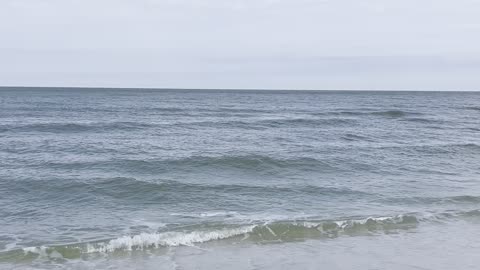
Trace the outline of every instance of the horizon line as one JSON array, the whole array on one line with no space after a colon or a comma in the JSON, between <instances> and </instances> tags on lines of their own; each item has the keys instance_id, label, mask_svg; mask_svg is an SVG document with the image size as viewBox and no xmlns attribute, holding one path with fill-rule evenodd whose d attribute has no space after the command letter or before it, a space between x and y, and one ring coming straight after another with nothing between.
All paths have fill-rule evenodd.
<instances>
[{"instance_id":1,"label":"horizon line","mask_svg":"<svg viewBox=\"0 0 480 270\"><path fill-rule=\"evenodd\" d=\"M284 89L262 88L193 88L171 87L124 87L80 86L10 86L0 86L0 90L9 89L58 89L56 90L65 89L75 89L80 90L82 89L89 90L148 90L165 91L172 90L183 91L187 90L202 91L295 91L330 92L340 91L374 92L480 92L480 90L467 90L463 89L459 90L457 89L453 90L451 89L447 90L429 89L359 89Z\"/></svg>"}]
</instances>

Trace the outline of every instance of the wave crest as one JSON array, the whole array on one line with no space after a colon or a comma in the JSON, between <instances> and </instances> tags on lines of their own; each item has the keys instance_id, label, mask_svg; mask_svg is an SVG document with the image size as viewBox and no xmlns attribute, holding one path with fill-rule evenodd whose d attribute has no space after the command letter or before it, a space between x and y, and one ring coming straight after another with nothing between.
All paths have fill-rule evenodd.
<instances>
[{"instance_id":1,"label":"wave crest","mask_svg":"<svg viewBox=\"0 0 480 270\"><path fill-rule=\"evenodd\" d=\"M211 231L195 231L186 233L180 232L176 232L156 233L152 234L144 233L132 236L126 236L111 240L107 243L87 244L87 253L100 252L112 252L118 250L142 250L146 248L157 248L163 246L190 246L196 243L201 243L216 240L226 239L232 237L245 234L252 231L255 226L253 225L244 227Z\"/></svg>"},{"instance_id":2,"label":"wave crest","mask_svg":"<svg viewBox=\"0 0 480 270\"><path fill-rule=\"evenodd\" d=\"M424 222L442 222L450 220L477 220L480 216L480 209L462 212L447 212L435 214L409 214L381 217L371 217L360 219L332 220L322 220L278 221L272 222L240 225L216 224L203 224L193 227L161 232L151 233L143 233L136 235L124 236L114 239L67 245L53 246L27 247L20 250L12 250L0 253L0 260L10 259L16 261L34 259L40 257L52 259L70 259L79 258L85 255L104 254L119 252L126 252L139 251L164 247L191 246L202 243L221 240L226 241L259 243L260 244L266 243L301 241L311 239L334 238L344 236L352 236L373 235L385 233L394 233L415 228Z\"/></svg>"},{"instance_id":3,"label":"wave crest","mask_svg":"<svg viewBox=\"0 0 480 270\"><path fill-rule=\"evenodd\" d=\"M48 247L44 246L22 248L23 256L35 256L54 258L76 258L83 254L102 253L110 253L120 251L138 251L153 248L183 246L192 246L196 244L219 240L234 239L241 241L249 241L256 243L299 241L317 238L332 238L344 235L364 235L376 232L387 232L414 228L418 223L416 216L400 215L392 217L370 217L365 219L333 221L282 221L269 223L242 225L235 226L231 225L218 229L218 225L212 225L210 230L203 225L198 230L186 231L172 231L152 233L145 233L129 236L124 236L106 241L101 241L69 245Z\"/></svg>"}]
</instances>

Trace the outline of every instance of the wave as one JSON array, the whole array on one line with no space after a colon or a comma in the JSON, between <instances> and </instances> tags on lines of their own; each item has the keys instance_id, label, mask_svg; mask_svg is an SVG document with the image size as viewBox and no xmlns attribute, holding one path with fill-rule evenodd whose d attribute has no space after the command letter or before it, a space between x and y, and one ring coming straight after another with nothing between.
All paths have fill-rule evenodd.
<instances>
[{"instance_id":1,"label":"wave","mask_svg":"<svg viewBox=\"0 0 480 270\"><path fill-rule=\"evenodd\" d=\"M85 253L104 252L113 252L119 250L142 250L148 248L155 248L173 246L189 246L200 243L226 239L232 239L242 241L250 241L254 243L259 243L285 241L294 241L326 237L330 238L337 237L343 234L352 235L360 235L367 234L371 232L377 232L413 228L419 223L416 216L400 215L392 217L370 217L365 219L355 220L329 221L283 221L270 223L247 225L231 228L225 228L212 230L185 232L165 232L149 234L147 233L131 236L125 236L108 241L88 244L84 249Z\"/></svg>"},{"instance_id":2,"label":"wave","mask_svg":"<svg viewBox=\"0 0 480 270\"><path fill-rule=\"evenodd\" d=\"M30 132L53 133L69 133L92 132L109 132L123 130L129 131L164 128L184 128L189 129L201 127L206 128L234 128L258 130L263 130L268 128L301 127L335 126L349 124L355 124L357 120L338 118L319 118L317 119L305 118L283 119L263 119L246 121L244 120L226 120L188 121L174 121L170 123L165 123L161 124L136 122L102 122L84 123L64 122L43 123L21 124L10 124L0 125L0 133L11 132ZM194 116L197 118L200 116Z\"/></svg>"},{"instance_id":3,"label":"wave","mask_svg":"<svg viewBox=\"0 0 480 270\"><path fill-rule=\"evenodd\" d=\"M339 112L319 113L325 117L272 118L274 119L253 119L252 114L265 112L260 110L255 111L238 109L229 109L214 111L213 115L207 115L202 111L195 112L179 108L155 108L151 110L158 113L171 115L176 117L171 123L158 123L132 122L93 122L89 123L73 122L54 122L22 124L8 124L0 125L0 132L31 132L54 133L103 132L110 132L118 130L137 130L165 128L169 127L174 128L220 128L224 127L245 129L262 130L272 128L297 127L314 127L354 125L358 124L358 119L345 117L343 116L362 116L366 115L393 118L402 118L409 116L421 115L420 113L416 113L397 110L366 112L344 111ZM186 121L182 117L188 117L192 116L196 119L203 117L219 117L218 120L192 121ZM420 118L412 118L411 121L428 121ZM228 120L224 119L229 116L236 116ZM317 112L310 115L319 115ZM231 115L231 113L238 113L235 115ZM177 121L182 118L184 121Z\"/></svg>"},{"instance_id":4,"label":"wave","mask_svg":"<svg viewBox=\"0 0 480 270\"><path fill-rule=\"evenodd\" d=\"M95 161L51 162L40 162L31 166L47 167L58 169L93 169L100 168L104 169L113 168L117 170L132 171L140 173L146 172L151 173L161 173L168 170L183 171L190 171L196 169L204 169L208 168L217 169L230 169L259 172L264 171L271 172L285 168L294 168L303 170L322 171L338 171L337 167L332 165L328 162L314 158L308 157L289 158L273 157L265 155L226 155L222 156L193 156L175 159L152 159L148 160L134 159L116 159Z\"/></svg>"},{"instance_id":5,"label":"wave","mask_svg":"<svg viewBox=\"0 0 480 270\"><path fill-rule=\"evenodd\" d=\"M445 199L447 200L455 202L467 202L480 203L480 196L473 196L467 195L464 195L460 196L453 196Z\"/></svg>"},{"instance_id":6,"label":"wave","mask_svg":"<svg viewBox=\"0 0 480 270\"><path fill-rule=\"evenodd\" d=\"M74 202L78 206L85 204L90 204L89 198L97 196L117 200L122 203L131 202L137 202L143 204L156 203L154 204L162 203L163 205L174 204L185 202L185 198L189 198L192 200L203 200L208 196L214 197L220 194L231 196L238 194L255 197L275 197L281 194L286 197L294 198L300 195L305 196L313 196L318 199L342 196L348 196L349 198L363 196L367 196L370 194L364 192L345 188L325 187L309 185L293 186L284 186L224 184L209 184L187 183L161 180L155 181L144 181L133 178L121 177L104 179L100 178L83 181L76 180L68 181L37 180L31 181L20 181L14 184L16 189L30 189L39 191L43 195L45 199L51 201L51 194L56 194L56 198L70 202Z\"/></svg>"},{"instance_id":7,"label":"wave","mask_svg":"<svg viewBox=\"0 0 480 270\"><path fill-rule=\"evenodd\" d=\"M425 124L445 124L445 121L433 119L424 118L414 117L407 117L409 118L405 118L404 121L420 123Z\"/></svg>"},{"instance_id":8,"label":"wave","mask_svg":"<svg viewBox=\"0 0 480 270\"><path fill-rule=\"evenodd\" d=\"M480 106L468 106L466 107L462 107L467 110L480 111Z\"/></svg>"},{"instance_id":9,"label":"wave","mask_svg":"<svg viewBox=\"0 0 480 270\"><path fill-rule=\"evenodd\" d=\"M324 115L326 114L331 115L354 116L378 116L390 118L399 118L407 116L415 116L422 115L422 113L416 112L407 111L399 110L394 110L372 111L354 111L342 110L344 111L339 111L323 113L319 113Z\"/></svg>"},{"instance_id":10,"label":"wave","mask_svg":"<svg viewBox=\"0 0 480 270\"><path fill-rule=\"evenodd\" d=\"M259 119L247 121L245 120L232 120L210 121L204 121L181 123L176 124L176 126L180 126L185 128L206 127L211 127L216 128L220 127L231 128L239 128L244 129L263 130L273 128L311 127L349 125L353 125L357 123L356 119L337 118L278 118L276 119Z\"/></svg>"},{"instance_id":11,"label":"wave","mask_svg":"<svg viewBox=\"0 0 480 270\"><path fill-rule=\"evenodd\" d=\"M236 228L232 228L207 231L177 232L173 232L155 233L151 234L147 233L131 236L125 236L111 240L107 242L90 243L86 245L84 252L89 253L104 252L113 252L117 250L142 250L148 248L153 248L173 246L191 246L197 243L202 243L217 240L227 239L233 237L253 232L256 227L255 225L249 225Z\"/></svg>"},{"instance_id":12,"label":"wave","mask_svg":"<svg viewBox=\"0 0 480 270\"><path fill-rule=\"evenodd\" d=\"M348 133L341 137L343 140L350 141L367 141L371 142L374 141L374 140L368 137L356 134L350 133Z\"/></svg>"},{"instance_id":13,"label":"wave","mask_svg":"<svg viewBox=\"0 0 480 270\"><path fill-rule=\"evenodd\" d=\"M261 169L277 167L279 168L292 167L299 167L316 166L324 168L331 168L328 164L318 159L306 157L301 158L276 158L264 155L239 155L237 156L233 155L231 156L219 156L215 157L203 156L195 156L182 159L169 161L170 165L182 165L187 164L194 167L204 167L213 165L217 167L228 167L251 170L252 169Z\"/></svg>"},{"instance_id":14,"label":"wave","mask_svg":"<svg viewBox=\"0 0 480 270\"><path fill-rule=\"evenodd\" d=\"M387 111L383 111L373 112L369 114L376 115L390 117L402 117L407 115L411 115L413 113L404 112L406 111L396 110L389 110ZM415 114L417 114L416 112Z\"/></svg>"},{"instance_id":15,"label":"wave","mask_svg":"<svg viewBox=\"0 0 480 270\"><path fill-rule=\"evenodd\" d=\"M281 127L286 126L284 127L306 126L334 126L348 124L355 124L357 120L342 118L320 118L316 119L300 118L293 119L278 119L260 120L255 123L269 127Z\"/></svg>"},{"instance_id":16,"label":"wave","mask_svg":"<svg viewBox=\"0 0 480 270\"><path fill-rule=\"evenodd\" d=\"M168 113L179 113L188 111L188 110L184 108L174 107L153 107L149 108L145 108L146 111L152 111Z\"/></svg>"},{"instance_id":17,"label":"wave","mask_svg":"<svg viewBox=\"0 0 480 270\"><path fill-rule=\"evenodd\" d=\"M148 128L153 126L151 124L135 122L122 122L100 123L62 123L56 122L54 123L38 123L34 124L12 125L6 125L0 126L0 132L34 132L57 133L61 132L66 133L89 132L99 132L103 131L108 132L115 130L131 130Z\"/></svg>"},{"instance_id":18,"label":"wave","mask_svg":"<svg viewBox=\"0 0 480 270\"><path fill-rule=\"evenodd\" d=\"M159 175L168 172L194 172L212 170L232 171L271 175L285 173L290 169L305 172L337 173L342 172L351 172L355 169L341 163L315 156L292 157L288 156L273 156L265 154L228 154L224 155L212 156L205 155L170 158L140 159L115 158L93 161L71 161L67 160L49 161L38 161L27 165L33 168L63 170L98 170L128 173L149 174ZM418 144L398 145L363 145L358 148L369 150L383 149L390 151L406 151L424 154L443 154L460 153L464 154L468 152L477 153L480 148L480 144L473 142L459 143ZM369 137L351 133L347 133L338 138L347 141L364 141L369 142L376 141L376 137ZM347 146L351 151L351 144L331 149L334 151L344 150ZM366 169L367 164L357 162L354 164L363 164Z\"/></svg>"},{"instance_id":19,"label":"wave","mask_svg":"<svg viewBox=\"0 0 480 270\"><path fill-rule=\"evenodd\" d=\"M230 113L245 113L249 114L253 113L255 114L270 113L274 112L274 111L266 109L252 108L248 108L220 107L221 108L216 108L212 109L202 108L196 109L196 111L204 112L219 113L225 113L223 112Z\"/></svg>"},{"instance_id":20,"label":"wave","mask_svg":"<svg viewBox=\"0 0 480 270\"><path fill-rule=\"evenodd\" d=\"M430 154L441 154L462 153L466 153L463 151L475 151L480 150L480 144L473 142L466 142L464 143L446 143L424 144L414 144L398 146L396 145L388 146L384 146L372 147L375 148L388 150L405 151L411 151L420 152L423 154L427 153Z\"/></svg>"},{"instance_id":21,"label":"wave","mask_svg":"<svg viewBox=\"0 0 480 270\"><path fill-rule=\"evenodd\" d=\"M434 222L459 219L466 220L480 218L480 210L462 212L448 212L436 214L406 214L391 216L358 218L339 220L307 220L277 221L269 223L262 223L237 225L219 224L202 224L188 230L180 230L162 231L154 233L142 233L135 235L129 235L107 240L61 245L27 247L20 249L0 252L0 260L11 259L15 260L28 257L32 259L39 257L58 258L65 258L69 259L78 258L86 254L102 254L106 253L140 251L165 247L188 246L214 241L228 241L224 244L243 242L247 242L255 244L263 244L283 242L302 241L310 239L326 239L347 236L353 237L359 236L385 234L399 232L414 229L424 222Z\"/></svg>"},{"instance_id":22,"label":"wave","mask_svg":"<svg viewBox=\"0 0 480 270\"><path fill-rule=\"evenodd\" d=\"M459 143L457 144L453 144L445 145L445 148L452 148L448 150L451 150L455 149L468 150L480 150L480 144L476 143Z\"/></svg>"},{"instance_id":23,"label":"wave","mask_svg":"<svg viewBox=\"0 0 480 270\"><path fill-rule=\"evenodd\" d=\"M28 257L33 258L42 257L54 259L59 258L71 259L78 258L86 254L111 253L115 252L136 251L155 248L182 246L191 246L212 241L227 240L235 242L266 243L298 241L319 238L334 238L344 235L354 236L408 229L417 226L418 222L417 217L406 215L400 215L392 217L371 217L363 219L357 219L334 221L282 221L269 223L237 225L225 225L213 224L209 226L201 225L188 231L168 231L153 233L142 233L135 235L129 235L107 240L61 245L27 247L0 253L0 260L11 259L16 259Z\"/></svg>"},{"instance_id":24,"label":"wave","mask_svg":"<svg viewBox=\"0 0 480 270\"><path fill-rule=\"evenodd\" d=\"M384 198L379 199L376 201L383 203L407 204L423 204L421 205L455 204L461 205L462 204L476 204L480 203L480 196L468 195L457 195L459 196L439 197L406 197Z\"/></svg>"}]
</instances>

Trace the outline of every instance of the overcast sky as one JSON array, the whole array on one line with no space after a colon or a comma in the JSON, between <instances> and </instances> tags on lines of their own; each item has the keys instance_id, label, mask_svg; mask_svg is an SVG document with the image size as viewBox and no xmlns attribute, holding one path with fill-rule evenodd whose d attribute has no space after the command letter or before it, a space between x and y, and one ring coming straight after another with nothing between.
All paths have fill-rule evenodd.
<instances>
[{"instance_id":1,"label":"overcast sky","mask_svg":"<svg viewBox=\"0 0 480 270\"><path fill-rule=\"evenodd\" d=\"M33 86L89 86L112 87L313 89L407 89L430 90L480 90L480 0L245 0L0 0L0 85Z\"/></svg>"}]
</instances>

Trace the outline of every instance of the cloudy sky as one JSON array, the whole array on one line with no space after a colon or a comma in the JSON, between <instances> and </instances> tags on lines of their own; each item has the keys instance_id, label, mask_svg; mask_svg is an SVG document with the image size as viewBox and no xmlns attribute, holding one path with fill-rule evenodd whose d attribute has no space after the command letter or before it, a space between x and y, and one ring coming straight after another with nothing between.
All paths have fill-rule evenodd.
<instances>
[{"instance_id":1,"label":"cloudy sky","mask_svg":"<svg viewBox=\"0 0 480 270\"><path fill-rule=\"evenodd\" d=\"M301 89L407 89L430 90L480 90L480 0L226 0L0 0L0 85L33 86L89 86L112 87Z\"/></svg>"}]
</instances>

